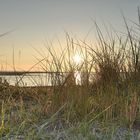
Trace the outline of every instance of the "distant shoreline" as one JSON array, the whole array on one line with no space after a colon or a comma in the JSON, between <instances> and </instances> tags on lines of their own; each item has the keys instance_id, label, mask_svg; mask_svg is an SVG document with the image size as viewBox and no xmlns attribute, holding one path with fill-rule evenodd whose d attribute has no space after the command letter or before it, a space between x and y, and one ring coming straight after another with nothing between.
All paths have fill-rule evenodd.
<instances>
[{"instance_id":1,"label":"distant shoreline","mask_svg":"<svg viewBox=\"0 0 140 140\"><path fill-rule=\"evenodd\" d=\"M56 72L52 72L38 71L0 71L0 76L7 75L7 76L18 75L31 74L37 73L37 74L41 73L39 74L44 73L54 73Z\"/></svg>"}]
</instances>

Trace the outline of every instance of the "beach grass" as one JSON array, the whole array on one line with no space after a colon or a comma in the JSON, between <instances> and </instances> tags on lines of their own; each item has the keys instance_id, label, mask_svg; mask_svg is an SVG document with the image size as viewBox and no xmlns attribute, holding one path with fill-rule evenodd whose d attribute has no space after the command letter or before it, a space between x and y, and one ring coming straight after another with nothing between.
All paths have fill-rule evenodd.
<instances>
[{"instance_id":1,"label":"beach grass","mask_svg":"<svg viewBox=\"0 0 140 140\"><path fill-rule=\"evenodd\" d=\"M140 43L139 34L130 28L129 27L125 18L124 19L127 33L126 33L125 37L120 36L114 32L114 35L108 35L108 40L106 40L100 28L96 22L95 23L98 41L94 44L90 45L85 41L77 40L66 33L66 46L60 50L54 50L53 48L45 46L49 55L40 59L36 59L39 61L30 69L39 64L44 72L50 71L55 73L54 77L52 72L51 86L39 87L41 86L29 87L22 87L18 85L14 86L0 82L0 136L3 140L12 139L25 139L59 140L87 140L102 139L106 140L119 139L132 139L132 137L139 139L140 137L140 101ZM78 54L83 59L78 63L74 62L73 58L74 54ZM75 74L76 72L80 73L81 77L80 81L76 83ZM139 24L134 23L134 29L139 31ZM21 82L24 75L20 79Z\"/></svg>"}]
</instances>

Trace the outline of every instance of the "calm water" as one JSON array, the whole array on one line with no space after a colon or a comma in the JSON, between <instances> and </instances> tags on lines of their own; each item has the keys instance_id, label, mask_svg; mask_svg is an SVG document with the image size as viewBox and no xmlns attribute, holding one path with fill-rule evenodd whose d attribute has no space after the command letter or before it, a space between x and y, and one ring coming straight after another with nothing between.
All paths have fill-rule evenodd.
<instances>
[{"instance_id":1,"label":"calm water","mask_svg":"<svg viewBox=\"0 0 140 140\"><path fill-rule=\"evenodd\" d=\"M53 73L49 74L51 73L33 73L29 74L31 73L28 74L28 73L23 76L21 74L20 76L14 75L8 76L10 75L4 75L0 76L4 82L4 79L6 79L10 85L16 85L17 83L21 86L50 86L58 84L56 83L58 82L64 82L66 77L67 77L67 74L66 73L62 75L57 75L56 73L52 74ZM76 84L79 85L81 84L81 80L82 76L80 72L75 72L75 74L74 75ZM59 81L58 80L59 78Z\"/></svg>"}]
</instances>

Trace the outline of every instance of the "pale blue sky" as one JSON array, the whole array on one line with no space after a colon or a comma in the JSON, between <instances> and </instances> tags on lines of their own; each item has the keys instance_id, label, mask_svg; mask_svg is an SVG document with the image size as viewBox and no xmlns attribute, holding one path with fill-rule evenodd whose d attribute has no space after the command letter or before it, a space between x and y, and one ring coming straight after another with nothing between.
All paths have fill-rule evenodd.
<instances>
[{"instance_id":1,"label":"pale blue sky","mask_svg":"<svg viewBox=\"0 0 140 140\"><path fill-rule=\"evenodd\" d=\"M35 48L40 49L43 45L43 39L53 39L56 35L61 40L65 30L71 33L71 32L75 35L80 37L84 37L89 30L93 25L93 23L91 19L95 19L100 25L102 21L112 24L115 29L119 31L123 28L123 24L124 25L120 10L122 10L126 18L136 21L137 19L137 7L140 6L140 0L0 0L0 34L10 30L15 29L15 31L8 35L0 39L0 62L7 60L11 64L12 54L12 48L14 47L16 51L15 52L17 58L20 50L21 52L21 60L20 65L25 65L25 63L32 64L34 60L33 56L35 53L32 48L31 43Z\"/></svg>"}]
</instances>

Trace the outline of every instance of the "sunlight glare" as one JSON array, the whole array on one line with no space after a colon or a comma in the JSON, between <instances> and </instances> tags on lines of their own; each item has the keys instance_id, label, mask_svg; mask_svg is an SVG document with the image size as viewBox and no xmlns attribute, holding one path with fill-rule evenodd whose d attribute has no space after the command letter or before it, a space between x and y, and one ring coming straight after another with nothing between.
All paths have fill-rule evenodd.
<instances>
[{"instance_id":1,"label":"sunlight glare","mask_svg":"<svg viewBox=\"0 0 140 140\"><path fill-rule=\"evenodd\" d=\"M82 59L80 55L78 54L76 54L73 58L75 64L78 65L82 62Z\"/></svg>"}]
</instances>

